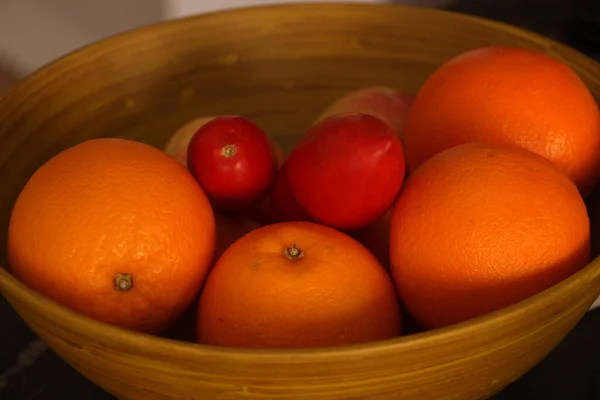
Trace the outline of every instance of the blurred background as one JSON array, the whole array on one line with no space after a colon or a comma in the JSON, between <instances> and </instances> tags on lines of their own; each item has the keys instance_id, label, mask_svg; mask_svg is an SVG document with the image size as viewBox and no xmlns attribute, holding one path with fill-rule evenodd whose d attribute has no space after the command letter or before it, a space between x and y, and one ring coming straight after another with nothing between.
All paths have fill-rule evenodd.
<instances>
[{"instance_id":1,"label":"blurred background","mask_svg":"<svg viewBox=\"0 0 600 400\"><path fill-rule=\"evenodd\" d=\"M162 20L176 18L198 13L251 5L299 2L295 0L61 0L0 0L0 92L16 80L28 74L48 62L62 55L87 44L119 32ZM530 29L596 54L600 53L599 42L600 0L327 0L331 2L389 2L419 6L445 8L487 17Z\"/></svg>"},{"instance_id":2,"label":"blurred background","mask_svg":"<svg viewBox=\"0 0 600 400\"><path fill-rule=\"evenodd\" d=\"M88 0L0 0L0 91L12 82L33 71L48 62L75 49L113 34L158 21L186 16L199 13L250 5L299 2L295 0L104 0L100 1ZM432 7L437 7L450 2L449 0L401 0L399 3ZM384 2L387 0L362 0L362 2ZM329 0L333 2L354 1L358 0Z\"/></svg>"}]
</instances>

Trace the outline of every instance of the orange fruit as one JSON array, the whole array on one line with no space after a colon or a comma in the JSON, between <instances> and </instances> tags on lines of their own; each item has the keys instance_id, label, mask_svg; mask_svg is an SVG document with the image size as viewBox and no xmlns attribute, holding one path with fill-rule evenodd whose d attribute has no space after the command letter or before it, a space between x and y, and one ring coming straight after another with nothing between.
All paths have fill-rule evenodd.
<instances>
[{"instance_id":1,"label":"orange fruit","mask_svg":"<svg viewBox=\"0 0 600 400\"><path fill-rule=\"evenodd\" d=\"M600 170L600 113L596 102L586 86L572 69L555 59L539 52L521 48L505 47L488 47L467 52L444 64L431 75L418 92L408 114L405 130L405 153L411 172L433 155L453 146L470 142L487 142L511 144L526 148L551 160L570 176L584 196L588 195L599 180Z\"/></svg>"},{"instance_id":2,"label":"orange fruit","mask_svg":"<svg viewBox=\"0 0 600 400\"><path fill-rule=\"evenodd\" d=\"M566 278L587 264L590 258L590 224L584 202L573 182L550 161L528 150L506 145L473 143L458 146L440 153L428 160L409 177L393 209L390 224L390 259L392 275L404 306L425 328L435 328L453 324L497 310L540 292Z\"/></svg>"},{"instance_id":3,"label":"orange fruit","mask_svg":"<svg viewBox=\"0 0 600 400\"><path fill-rule=\"evenodd\" d=\"M347 235L332 228L310 222L283 222L262 227L245 235L228 248L212 270L200 298L197 337L198 342L212 345L251 348L299 348L344 345L391 338L400 334L401 320L399 306L391 279L373 255L363 246Z\"/></svg>"},{"instance_id":4,"label":"orange fruit","mask_svg":"<svg viewBox=\"0 0 600 400\"><path fill-rule=\"evenodd\" d=\"M216 244L213 258L212 265L216 263L223 253L231 244L244 235L249 232L260 227L257 222L235 215L228 215L217 213L215 214L216 234ZM163 332L164 336L178 340L191 341L195 341L196 329L196 323L199 295L198 296L178 319L166 332Z\"/></svg>"},{"instance_id":5,"label":"orange fruit","mask_svg":"<svg viewBox=\"0 0 600 400\"><path fill-rule=\"evenodd\" d=\"M217 213L215 214L216 234L216 242L212 265L216 263L225 250L235 241L247 233L260 227L256 222L236 215L228 215ZM199 297L199 292L195 300L190 304L182 315L178 319L167 331L162 333L167 337L187 341L195 341L196 325L196 321Z\"/></svg>"},{"instance_id":6,"label":"orange fruit","mask_svg":"<svg viewBox=\"0 0 600 400\"><path fill-rule=\"evenodd\" d=\"M74 310L104 322L139 331L156 332L170 325L193 300L199 290L209 270L215 246L215 221L207 196L183 166L160 150L144 144L128 140L106 138L91 140L74 146L56 155L37 170L20 193L11 215L8 239L8 260L13 273L32 288Z\"/></svg>"}]
</instances>

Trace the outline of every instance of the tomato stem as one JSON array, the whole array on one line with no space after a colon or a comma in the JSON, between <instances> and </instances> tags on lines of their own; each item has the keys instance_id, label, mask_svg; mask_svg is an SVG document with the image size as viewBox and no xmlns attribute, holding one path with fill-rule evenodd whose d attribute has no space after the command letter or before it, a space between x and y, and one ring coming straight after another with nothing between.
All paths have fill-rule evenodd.
<instances>
[{"instance_id":1,"label":"tomato stem","mask_svg":"<svg viewBox=\"0 0 600 400\"><path fill-rule=\"evenodd\" d=\"M117 273L114 278L114 286L117 291L128 291L134 288L133 280L133 275L129 274L119 273Z\"/></svg>"},{"instance_id":2,"label":"tomato stem","mask_svg":"<svg viewBox=\"0 0 600 400\"><path fill-rule=\"evenodd\" d=\"M296 261L302 258L303 258L304 254L302 250L297 247L297 244L295 244L290 247L285 249L284 252L284 256L290 260L292 261Z\"/></svg>"},{"instance_id":3,"label":"tomato stem","mask_svg":"<svg viewBox=\"0 0 600 400\"><path fill-rule=\"evenodd\" d=\"M227 157L225 158L230 158L236 155L237 151L237 148L234 146L236 145L226 145L222 147L221 152L222 156Z\"/></svg>"}]
</instances>

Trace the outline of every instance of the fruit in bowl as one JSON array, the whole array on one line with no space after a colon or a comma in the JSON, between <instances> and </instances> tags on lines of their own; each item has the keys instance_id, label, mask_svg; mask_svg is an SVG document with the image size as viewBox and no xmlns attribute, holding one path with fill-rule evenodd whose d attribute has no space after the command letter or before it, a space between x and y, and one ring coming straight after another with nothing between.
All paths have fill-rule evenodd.
<instances>
[{"instance_id":1,"label":"fruit in bowl","mask_svg":"<svg viewBox=\"0 0 600 400\"><path fill-rule=\"evenodd\" d=\"M361 113L344 113L330 116L316 123L305 135L291 153L287 161L287 173L292 194L300 206L316 221L344 230L352 230L362 228L376 221L389 209L400 191L404 179L405 167L404 153L396 131L380 119Z\"/></svg>"},{"instance_id":2,"label":"fruit in bowl","mask_svg":"<svg viewBox=\"0 0 600 400\"><path fill-rule=\"evenodd\" d=\"M535 152L553 161L570 176L586 197L594 188L600 176L600 118L596 101L586 86L575 72L563 63L542 53L521 48L505 46L494 46L469 51L454 58L437 69L427 80L419 91L406 121L405 136L409 166L412 171L436 153L459 144L477 141L512 144Z\"/></svg>"},{"instance_id":3,"label":"fruit in bowl","mask_svg":"<svg viewBox=\"0 0 600 400\"><path fill-rule=\"evenodd\" d=\"M517 147L488 143L466 143L438 153L413 172L391 213L390 232L390 257L391 271L405 306L422 325L429 328L441 327L467 320L507 306L541 291L561 281L588 264L590 257L590 224L585 204L574 183L552 162L530 151Z\"/></svg>"},{"instance_id":4,"label":"fruit in bowl","mask_svg":"<svg viewBox=\"0 0 600 400\"><path fill-rule=\"evenodd\" d=\"M260 201L266 196L273 183L277 169L277 162L273 147L265 132L250 121L239 116L220 116L202 125L192 137L188 146L187 159L187 165L193 175L208 195L215 209L222 210L234 210L244 208Z\"/></svg>"},{"instance_id":5,"label":"fruit in bowl","mask_svg":"<svg viewBox=\"0 0 600 400\"><path fill-rule=\"evenodd\" d=\"M7 253L10 270L31 287L66 306L104 322L139 331L157 333L170 326L197 295L209 271L215 248L215 220L208 198L184 167L156 148L134 141L110 138L86 141L57 154L34 173L17 198L11 216L8 235Z\"/></svg>"},{"instance_id":6,"label":"fruit in bowl","mask_svg":"<svg viewBox=\"0 0 600 400\"><path fill-rule=\"evenodd\" d=\"M215 265L200 297L197 336L199 342L213 345L254 348L300 348L345 345L392 338L399 335L401 330L401 315L392 281L374 256L365 248L346 234L324 225L307 222L288 222L269 225L250 232L230 246Z\"/></svg>"},{"instance_id":7,"label":"fruit in bowl","mask_svg":"<svg viewBox=\"0 0 600 400\"><path fill-rule=\"evenodd\" d=\"M464 132L449 123L446 134L458 143L429 153L415 166L415 117L426 115L427 81L454 56L495 40L535 48L539 41L528 42L516 31L504 32L510 40L499 40L501 29L468 18L422 10L352 5L301 5L221 13L135 32L106 42L105 57L91 57L94 45L40 73L80 79L91 76L91 61L111 85L98 78L64 91L59 79L29 79L0 101L0 132L9 164L2 164L3 172L24 178L42 174L46 196L19 195L11 222L27 233L41 224L24 224L18 204L75 199L70 211L55 205L56 216L38 204L36 213L62 229L43 229L39 240L23 234L7 243L13 270L23 269L21 282L0 269L0 289L45 341L72 365L110 392L125 398L234 398L243 395L284 398L385 398L391 395L408 399L487 397L529 369L564 336L600 292L597 261L585 265L596 254L596 193L578 192L575 178L554 160L516 143L494 142L476 135L465 143ZM218 137L226 135L224 120L236 115L262 131L256 165L270 166L263 188L240 203L221 208L200 164L188 163L189 144L209 129ZM123 148L141 146L159 155L140 177L119 183L114 175L140 162L138 154L115 161L116 149L81 154L83 177L95 176L88 191L83 179L63 179L65 172L42 173L54 160L72 157L106 132L119 132ZM469 31L483 30L480 39L459 46L433 46L408 31L398 36L399 28L420 15L429 16L419 34L438 38L446 17ZM157 147L196 115L209 115L167 149L172 158L138 142L146 141ZM489 111L484 101L472 101L467 108L450 109L456 119L477 125ZM599 92L588 60L568 55L569 63L595 93ZM81 263L83 249L122 256L137 270L129 273L110 258ZM519 131L524 144L529 131L546 141L539 131L558 130L545 115L531 113L536 129ZM283 27L298 29L308 19L323 22L302 32L302 42L278 34ZM503 117L486 119L488 132L497 123L510 131L509 115L522 118L522 110L507 110ZM89 217L90 231L74 235L72 211ZM178 280L162 298L151 282ZM235 26L244 36L245 45L225 33L220 26ZM80 300L95 293L96 301L84 306L64 299L75 292ZM499 155L491 162L472 162L483 150ZM5 187L16 198L24 183L16 179ZM239 181L222 179L219 189L240 189ZM189 209L190 191L207 200ZM78 74L66 74L62 66L76 60ZM127 325L101 317L127 314ZM153 210L125 200L139 195ZM28 254L42 244L49 259ZM407 91L406 102L397 100L395 85ZM144 32L153 32L149 42L130 39ZM148 317L170 316L148 329ZM170 276L168 265L191 265ZM275 158L278 142L290 157ZM188 255L208 248L201 262ZM157 233L176 238L172 241L151 240ZM78 277L76 291L67 282L63 277ZM207 31L219 33L208 43L202 39ZM80 200L87 193L95 200L92 207ZM48 90L27 90L44 81ZM379 29L363 37L375 20ZM474 98L493 97L497 94L477 93ZM182 231L189 225L196 227L191 235ZM320 26L334 27L325 36ZM112 298L103 309L100 299ZM54 136L41 135L40 127ZM117 315L110 310L118 302Z\"/></svg>"},{"instance_id":8,"label":"fruit in bowl","mask_svg":"<svg viewBox=\"0 0 600 400\"><path fill-rule=\"evenodd\" d=\"M387 123L398 135L403 141L405 121L413 100L412 96L400 90L390 87L385 87L371 86L358 89L350 92L341 97L328 106L319 116L316 121L317 122L327 117L338 114L358 112L373 116Z\"/></svg>"},{"instance_id":9,"label":"fruit in bowl","mask_svg":"<svg viewBox=\"0 0 600 400\"><path fill-rule=\"evenodd\" d=\"M183 125L171 138L163 154L149 146L119 139L98 139L79 144L57 155L37 171L20 194L12 213L8 242L9 263L13 272L32 287L64 304L100 320L132 329L156 333L167 328L198 297L198 341L212 345L285 348L354 344L399 336L402 305L424 329L441 328L493 312L533 295L561 281L586 265L590 259L590 225L584 201L564 163L529 150L528 144L538 140L537 149L554 146L557 132L564 132L564 120L542 114L511 131L510 122L523 118L520 103L500 109L504 113L486 121L488 133L497 127L492 139L463 133L491 112L490 101L470 104L469 112L449 110L441 122L463 119L448 127L444 138L465 142L425 157L421 131L431 123L427 113L440 112L439 99L430 94L460 78L462 71L486 71L499 63L531 63L551 76L565 76L559 90L573 85L572 99L586 105L591 97L567 67L529 50L497 47L470 52L444 63L417 94L414 108L396 89L369 87L349 93L330 105L294 146L287 160L281 160L266 132L249 119L234 115L197 118ZM507 96L516 84L522 91L537 92L539 83L523 73L491 86L482 84L468 88L471 97ZM600 142L600 114L597 106L583 109L587 118L571 130L591 143ZM273 220L263 226L244 218L250 207L258 207L266 200L277 209ZM406 157L417 163L405 183L405 151L396 129L408 117ZM369 227L382 227L370 245ZM592 171L600 166L600 157L586 162ZM387 255L370 250L383 241ZM592 189L597 179L591 174L585 186ZM452 67L458 71L437 82ZM214 209L217 213L220 229L216 231Z\"/></svg>"},{"instance_id":10,"label":"fruit in bowl","mask_svg":"<svg viewBox=\"0 0 600 400\"><path fill-rule=\"evenodd\" d=\"M164 149L166 153L170 155L185 166L187 166L187 162L189 142L198 129L208 122L217 117L214 116L200 116L186 123L182 126L171 136Z\"/></svg>"}]
</instances>

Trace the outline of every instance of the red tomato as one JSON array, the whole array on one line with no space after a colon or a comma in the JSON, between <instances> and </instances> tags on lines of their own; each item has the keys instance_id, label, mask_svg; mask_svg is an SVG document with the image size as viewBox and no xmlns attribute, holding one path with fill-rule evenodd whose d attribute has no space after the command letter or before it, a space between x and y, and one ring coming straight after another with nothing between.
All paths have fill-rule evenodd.
<instances>
[{"instance_id":1,"label":"red tomato","mask_svg":"<svg viewBox=\"0 0 600 400\"><path fill-rule=\"evenodd\" d=\"M377 118L369 115L357 113L336 114L326 118L314 125L292 152L287 162L288 176L293 193L298 202L314 220L341 230L352 230L362 228L381 218L397 197L403 182L405 173L405 161L402 145L396 133L389 125Z\"/></svg>"},{"instance_id":2,"label":"red tomato","mask_svg":"<svg viewBox=\"0 0 600 400\"><path fill-rule=\"evenodd\" d=\"M208 122L198 129L192 138L188 147L187 160L188 167L193 175L207 193L216 209L229 210L242 208L255 204L264 198L272 186L276 172L276 162L273 148L271 142L263 130L245 118L238 116L220 116Z\"/></svg>"},{"instance_id":3,"label":"red tomato","mask_svg":"<svg viewBox=\"0 0 600 400\"><path fill-rule=\"evenodd\" d=\"M200 116L186 123L174 132L164 149L167 154L179 161L182 165L187 166L187 152L190 140L200 127L214 118L214 116Z\"/></svg>"},{"instance_id":4,"label":"red tomato","mask_svg":"<svg viewBox=\"0 0 600 400\"><path fill-rule=\"evenodd\" d=\"M287 171L287 163L284 163L280 169L275 179L275 182L270 197L271 203L276 215L278 222L305 221L309 221L311 218L298 202L292 192Z\"/></svg>"}]
</instances>

